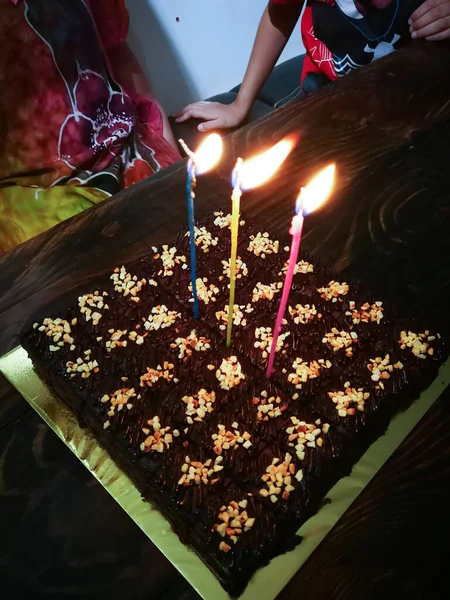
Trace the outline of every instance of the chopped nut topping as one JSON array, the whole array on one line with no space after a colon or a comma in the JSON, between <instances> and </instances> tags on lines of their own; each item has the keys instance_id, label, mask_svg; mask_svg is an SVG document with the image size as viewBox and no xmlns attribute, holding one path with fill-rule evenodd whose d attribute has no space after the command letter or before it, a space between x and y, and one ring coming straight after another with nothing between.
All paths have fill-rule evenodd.
<instances>
[{"instance_id":1,"label":"chopped nut topping","mask_svg":"<svg viewBox=\"0 0 450 600\"><path fill-rule=\"evenodd\" d=\"M109 403L108 417L111 418L116 415L116 411L118 412L122 411L126 407L129 411L133 406L131 400L136 397L135 388L122 388L117 390L111 394L106 394L100 398L102 404Z\"/></svg>"},{"instance_id":2,"label":"chopped nut topping","mask_svg":"<svg viewBox=\"0 0 450 600\"><path fill-rule=\"evenodd\" d=\"M246 327L247 323L244 313L249 314L254 310L251 304L243 305L236 305L236 303L233 307L233 325L237 326L241 326ZM218 311L215 313L216 319L220 322L219 329L224 330L226 329L228 321L229 305L226 305L223 311Z\"/></svg>"},{"instance_id":3,"label":"chopped nut topping","mask_svg":"<svg viewBox=\"0 0 450 600\"><path fill-rule=\"evenodd\" d=\"M266 256L266 254L278 253L279 247L279 241L275 241L270 239L268 231L263 233L258 232L256 236L251 234L249 244L247 249L251 252L258 256L264 259Z\"/></svg>"},{"instance_id":4,"label":"chopped nut topping","mask_svg":"<svg viewBox=\"0 0 450 600\"><path fill-rule=\"evenodd\" d=\"M224 216L223 212L215 212L214 215L216 217L214 221L214 224L219 227L223 229L224 228L231 227L232 215L228 214Z\"/></svg>"},{"instance_id":5,"label":"chopped nut topping","mask_svg":"<svg viewBox=\"0 0 450 600\"><path fill-rule=\"evenodd\" d=\"M75 377L76 373L81 373L81 378L89 378L92 372L94 373L98 373L100 369L96 360L91 360L90 358L91 350L86 350L83 357L79 357L74 361L68 361L66 364L66 371L71 374L71 377Z\"/></svg>"},{"instance_id":6,"label":"chopped nut topping","mask_svg":"<svg viewBox=\"0 0 450 600\"><path fill-rule=\"evenodd\" d=\"M221 543L220 541L219 548L220 550L226 553L230 551L231 550L231 546L230 546L226 543L223 540Z\"/></svg>"},{"instance_id":7,"label":"chopped nut topping","mask_svg":"<svg viewBox=\"0 0 450 600\"><path fill-rule=\"evenodd\" d=\"M146 422L150 429L147 427L141 429L146 436L145 440L140 445L141 451L146 452L154 451L162 453L169 448L173 441L173 437L170 431L171 427L161 427L159 416L155 416Z\"/></svg>"},{"instance_id":8,"label":"chopped nut topping","mask_svg":"<svg viewBox=\"0 0 450 600\"><path fill-rule=\"evenodd\" d=\"M73 345L75 340L71 336L71 323L65 320L58 318L54 319L48 318L44 318L42 326L37 323L33 325L34 329L38 328L39 331L46 333L58 347L54 350L52 350L55 346L49 349L53 351L57 350L65 344ZM74 318L72 325L76 325L76 321Z\"/></svg>"},{"instance_id":9,"label":"chopped nut topping","mask_svg":"<svg viewBox=\"0 0 450 600\"><path fill-rule=\"evenodd\" d=\"M218 515L218 520L221 521L213 526L213 531L217 532L224 539L227 535L235 545L238 540L238 536L245 532L249 531L253 526L256 520L255 518L250 518L246 510L247 504L247 499L240 502L233 501L227 506L222 506ZM227 552L232 548L223 541L218 545L221 551Z\"/></svg>"},{"instance_id":10,"label":"chopped nut topping","mask_svg":"<svg viewBox=\"0 0 450 600\"><path fill-rule=\"evenodd\" d=\"M129 340L133 341L134 342L138 345L143 345L144 343L145 338L148 336L148 332L141 334L136 331L131 331L128 336Z\"/></svg>"},{"instance_id":11,"label":"chopped nut topping","mask_svg":"<svg viewBox=\"0 0 450 600\"><path fill-rule=\"evenodd\" d=\"M330 369L332 365L329 360L320 359L317 361L305 362L300 358L296 358L292 365L295 370L295 372L288 374L288 381L293 384L294 384L297 389L302 389L302 384L306 383L310 379L317 378L320 374L320 370L324 368Z\"/></svg>"},{"instance_id":12,"label":"chopped nut topping","mask_svg":"<svg viewBox=\"0 0 450 600\"><path fill-rule=\"evenodd\" d=\"M374 359L370 359L370 361L367 366L369 370L372 374L371 379L378 384L376 387L378 389L384 389L384 384L382 380L389 379L394 369L402 370L404 365L400 362L398 362L393 365L390 364L390 355L386 354L384 358L378 357Z\"/></svg>"},{"instance_id":13,"label":"chopped nut topping","mask_svg":"<svg viewBox=\"0 0 450 600\"><path fill-rule=\"evenodd\" d=\"M148 319L143 318L144 325L145 331L155 331L169 327L175 323L177 319L181 318L181 313L175 311L171 311L164 305L158 305L152 308L151 313L147 318Z\"/></svg>"},{"instance_id":14,"label":"chopped nut topping","mask_svg":"<svg viewBox=\"0 0 450 600\"><path fill-rule=\"evenodd\" d=\"M292 456L287 452L282 463L279 458L274 458L271 464L266 468L266 472L261 478L267 487L260 490L260 494L264 497L270 497L270 500L274 503L278 501L280 495L286 501L289 497L291 492L295 490L295 480L299 482L303 479L303 470L297 470L294 463L292 463Z\"/></svg>"},{"instance_id":15,"label":"chopped nut topping","mask_svg":"<svg viewBox=\"0 0 450 600\"><path fill-rule=\"evenodd\" d=\"M213 413L214 404L216 399L216 395L214 391L208 392L203 388L198 391L198 393L192 396L185 396L181 399L186 405L185 413L187 417L187 422L192 425L194 421L202 422L207 413Z\"/></svg>"},{"instance_id":16,"label":"chopped nut topping","mask_svg":"<svg viewBox=\"0 0 450 600\"><path fill-rule=\"evenodd\" d=\"M216 301L216 297L220 290L213 284L207 285L209 279L205 278L197 278L196 283L197 294L198 298L206 304ZM192 283L189 283L188 288L192 294ZM190 298L188 302L194 302L194 298Z\"/></svg>"},{"instance_id":17,"label":"chopped nut topping","mask_svg":"<svg viewBox=\"0 0 450 600\"><path fill-rule=\"evenodd\" d=\"M137 303L139 299L138 295L147 282L144 278L138 281L137 276L133 276L127 272L125 267L123 266L120 268L116 268L110 278L114 284L114 290L121 294L125 297L129 295L131 300ZM157 283L153 280L149 280L149 284L157 287Z\"/></svg>"},{"instance_id":18,"label":"chopped nut topping","mask_svg":"<svg viewBox=\"0 0 450 600\"><path fill-rule=\"evenodd\" d=\"M222 229L227 227L229 228L231 227L232 215L228 214L224 216L224 212L218 211L213 213L215 217L214 224ZM240 226L244 226L246 221L242 220L240 222Z\"/></svg>"},{"instance_id":19,"label":"chopped nut topping","mask_svg":"<svg viewBox=\"0 0 450 600\"><path fill-rule=\"evenodd\" d=\"M248 275L248 270L246 264L238 257L236 260L236 280ZM218 277L221 282L225 277L230 278L230 260L224 260L220 262L222 262L223 267L223 276Z\"/></svg>"},{"instance_id":20,"label":"chopped nut topping","mask_svg":"<svg viewBox=\"0 0 450 600\"><path fill-rule=\"evenodd\" d=\"M88 321L92 320L93 324L97 326L103 314L98 311L102 310L108 310L109 306L105 303L105 299L108 295L106 291L101 294L97 290L92 293L86 294L78 298L78 304L80 308L80 312L85 315L85 320Z\"/></svg>"},{"instance_id":21,"label":"chopped nut topping","mask_svg":"<svg viewBox=\"0 0 450 600\"><path fill-rule=\"evenodd\" d=\"M297 417L293 416L291 418L292 425L286 428L286 433L288 436L288 441L289 445L295 447L296 453L299 460L303 461L305 457L305 451L306 447L314 448L323 446L324 436L329 430L329 424L325 424L321 427L321 420L317 419L314 423L307 423L304 421L300 421Z\"/></svg>"},{"instance_id":22,"label":"chopped nut topping","mask_svg":"<svg viewBox=\"0 0 450 600\"><path fill-rule=\"evenodd\" d=\"M364 413L365 401L370 397L370 393L364 391L363 387L358 389L350 387L350 383L348 381L345 386L345 391L328 392L329 397L335 404L336 411L340 417L352 416L356 414L356 410Z\"/></svg>"},{"instance_id":23,"label":"chopped nut topping","mask_svg":"<svg viewBox=\"0 0 450 600\"><path fill-rule=\"evenodd\" d=\"M128 341L120 339L127 334L127 330L117 330L112 333L110 338L105 345L108 350L113 349L116 347L126 347Z\"/></svg>"},{"instance_id":24,"label":"chopped nut topping","mask_svg":"<svg viewBox=\"0 0 450 600\"><path fill-rule=\"evenodd\" d=\"M210 344L211 340L205 337L198 336L195 329L191 331L189 336L185 338L180 337L176 338L175 342L169 346L173 349L179 348L178 358L182 359L186 361L188 357L191 357L194 351L200 352L202 351L204 352L210 349Z\"/></svg>"},{"instance_id":25,"label":"chopped nut topping","mask_svg":"<svg viewBox=\"0 0 450 600\"><path fill-rule=\"evenodd\" d=\"M257 283L252 293L252 301L256 302L262 299L273 300L274 296L281 291L284 283L281 282L265 285L261 283Z\"/></svg>"},{"instance_id":26,"label":"chopped nut topping","mask_svg":"<svg viewBox=\"0 0 450 600\"><path fill-rule=\"evenodd\" d=\"M178 380L174 379L173 368L174 370L174 365L166 361L165 361L162 367L159 364L156 369L154 369L147 367L147 373L146 373L140 377L140 386L142 387L146 386L151 387L161 379L164 379L170 383L173 379L176 384Z\"/></svg>"},{"instance_id":27,"label":"chopped nut topping","mask_svg":"<svg viewBox=\"0 0 450 600\"><path fill-rule=\"evenodd\" d=\"M417 334L410 331L402 331L398 342L402 350L409 348L416 357L423 359L427 358L427 355L433 356L434 352L434 348L428 343L435 340L437 336L430 335L430 333L427 329L424 333Z\"/></svg>"},{"instance_id":28,"label":"chopped nut topping","mask_svg":"<svg viewBox=\"0 0 450 600\"><path fill-rule=\"evenodd\" d=\"M155 259L161 259L163 265L163 269L161 269L157 274L164 277L168 277L173 275L173 270L176 265L182 265L183 270L187 268L186 257L183 255L176 256L177 249L173 247L169 249L169 245L163 245L161 253L156 253L154 256Z\"/></svg>"},{"instance_id":29,"label":"chopped nut topping","mask_svg":"<svg viewBox=\"0 0 450 600\"><path fill-rule=\"evenodd\" d=\"M321 294L321 298L326 299L324 300L335 302L339 301L342 302L342 298L339 297L347 294L349 290L349 286L346 282L340 283L333 280L329 282L328 287L318 288L317 291Z\"/></svg>"},{"instance_id":30,"label":"chopped nut topping","mask_svg":"<svg viewBox=\"0 0 450 600\"><path fill-rule=\"evenodd\" d=\"M294 308L290 306L288 308L289 313L293 320L297 324L306 324L313 320L316 316L319 319L323 318L321 313L318 314L315 305L308 305L310 304L303 305L297 304Z\"/></svg>"},{"instance_id":31,"label":"chopped nut topping","mask_svg":"<svg viewBox=\"0 0 450 600\"><path fill-rule=\"evenodd\" d=\"M272 330L270 327L261 327L255 329L255 338L254 347L260 350L262 354L263 363L267 360L271 351L273 339ZM281 351L284 345L285 339L290 335L290 331L282 334L280 333L277 340L276 353ZM285 353L285 350L282 352Z\"/></svg>"},{"instance_id":32,"label":"chopped nut topping","mask_svg":"<svg viewBox=\"0 0 450 600\"><path fill-rule=\"evenodd\" d=\"M222 461L222 457L218 456L213 463L212 459L208 459L203 463L199 461L191 461L189 456L185 456L185 461L181 469L182 475L177 485L186 487L194 484L199 485L202 483L214 485L219 479L218 474L224 467L220 464Z\"/></svg>"},{"instance_id":33,"label":"chopped nut topping","mask_svg":"<svg viewBox=\"0 0 450 600\"><path fill-rule=\"evenodd\" d=\"M242 368L236 356L231 356L228 358L224 358L219 369L217 369L216 374L221 389L228 390L240 384L240 382L246 378L242 370Z\"/></svg>"},{"instance_id":34,"label":"chopped nut topping","mask_svg":"<svg viewBox=\"0 0 450 600\"><path fill-rule=\"evenodd\" d=\"M302 260L297 263L294 270L294 275L298 274L302 274L313 273L314 269L313 265L307 262ZM289 263L288 259L284 264L283 268L278 274L279 276L286 275L288 269ZM289 252L289 247L288 250Z\"/></svg>"},{"instance_id":35,"label":"chopped nut topping","mask_svg":"<svg viewBox=\"0 0 450 600\"><path fill-rule=\"evenodd\" d=\"M242 435L237 428L237 423L232 423L233 431L227 431L224 425L218 424L218 434L212 434L214 445L213 449L216 454L221 455L223 451L232 448L236 449L240 443L245 449L249 449L252 445L251 441L251 436L246 430Z\"/></svg>"},{"instance_id":36,"label":"chopped nut topping","mask_svg":"<svg viewBox=\"0 0 450 600\"><path fill-rule=\"evenodd\" d=\"M378 301L372 304L366 303L361 306L359 310L356 307L356 303L353 301L349 301L349 310L344 314L351 317L353 324L375 322L379 325L383 318L383 314L384 310L382 301Z\"/></svg>"},{"instance_id":37,"label":"chopped nut topping","mask_svg":"<svg viewBox=\"0 0 450 600\"><path fill-rule=\"evenodd\" d=\"M353 356L353 351L352 344L358 342L358 335L354 330L349 333L344 331L339 332L334 326L331 331L323 336L322 343L326 344L335 352L344 349L347 356L349 357Z\"/></svg>"},{"instance_id":38,"label":"chopped nut topping","mask_svg":"<svg viewBox=\"0 0 450 600\"><path fill-rule=\"evenodd\" d=\"M204 226L200 228L196 226L194 228L195 245L200 247L205 253L209 252L209 246L217 246L218 242L218 238L213 236ZM190 237L190 232L188 231L185 235L186 237Z\"/></svg>"},{"instance_id":39,"label":"chopped nut topping","mask_svg":"<svg viewBox=\"0 0 450 600\"><path fill-rule=\"evenodd\" d=\"M253 404L257 405L257 421L264 421L281 416L283 412L287 409L287 405L280 406L281 402L281 398L278 396L274 396L268 397L268 393L264 390L261 394L261 398L257 397L253 397L252 402Z\"/></svg>"}]
</instances>

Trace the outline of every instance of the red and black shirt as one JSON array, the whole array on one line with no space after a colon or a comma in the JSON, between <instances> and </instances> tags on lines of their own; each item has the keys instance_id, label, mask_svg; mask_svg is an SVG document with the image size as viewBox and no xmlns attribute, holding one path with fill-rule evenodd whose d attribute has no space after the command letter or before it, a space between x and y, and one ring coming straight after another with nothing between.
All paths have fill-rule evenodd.
<instances>
[{"instance_id":1,"label":"red and black shirt","mask_svg":"<svg viewBox=\"0 0 450 600\"><path fill-rule=\"evenodd\" d=\"M302 19L301 28L302 37L306 52L302 76L302 81L311 73L320 73L332 80L390 53L411 39L409 31L408 18L424 0L308 0ZM304 0L270 0L278 4L304 4Z\"/></svg>"}]
</instances>

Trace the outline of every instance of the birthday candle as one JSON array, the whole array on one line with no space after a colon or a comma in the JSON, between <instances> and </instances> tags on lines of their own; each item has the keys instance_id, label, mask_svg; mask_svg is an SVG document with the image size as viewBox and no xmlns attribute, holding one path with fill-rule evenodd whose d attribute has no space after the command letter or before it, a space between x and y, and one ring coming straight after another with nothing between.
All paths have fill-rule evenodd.
<instances>
[{"instance_id":1,"label":"birthday candle","mask_svg":"<svg viewBox=\"0 0 450 600\"><path fill-rule=\"evenodd\" d=\"M330 165L311 181L306 188L302 188L296 203L296 210L297 214L293 217L290 230L290 233L293 237L290 252L290 256L275 326L266 373L267 378L271 377L276 352L277 344L292 286L293 277L295 273L302 236L304 221L304 215L309 213L316 209L324 202L331 192L335 171L335 165Z\"/></svg>"},{"instance_id":2,"label":"birthday candle","mask_svg":"<svg viewBox=\"0 0 450 600\"><path fill-rule=\"evenodd\" d=\"M193 309L193 316L194 320L197 320L199 311L198 306L198 297L196 281L197 281L196 268L196 256L195 233L195 228L194 205L196 178L195 169L195 163L192 159L188 167L188 173L186 190L187 196L188 218L188 223L190 239L190 267L192 291L194 304Z\"/></svg>"},{"instance_id":3,"label":"birthday candle","mask_svg":"<svg viewBox=\"0 0 450 600\"><path fill-rule=\"evenodd\" d=\"M197 288L195 231L194 201L195 195L196 175L202 174L208 171L219 161L222 151L222 138L217 134L211 134L203 142L195 154L188 147L183 140L179 140L180 145L182 146L189 158L187 166L188 174L186 188L188 215L188 224L190 240L190 264L191 280L193 299L194 304L193 309L193 314L194 320L197 320L199 312L198 297Z\"/></svg>"},{"instance_id":4,"label":"birthday candle","mask_svg":"<svg viewBox=\"0 0 450 600\"><path fill-rule=\"evenodd\" d=\"M299 213L293 217L289 233L293 236L290 252L289 262L279 308L275 325L271 348L268 365L265 377L269 378L272 372L278 338L280 333L285 312L291 289L300 247L304 221L302 209L300 209Z\"/></svg>"},{"instance_id":5,"label":"birthday candle","mask_svg":"<svg viewBox=\"0 0 450 600\"><path fill-rule=\"evenodd\" d=\"M231 343L231 337L233 320L236 282L236 267L240 210L240 201L243 190L248 190L256 187L266 182L279 168L291 151L294 145L294 138L288 138L279 142L265 152L244 162L239 158L237 162L233 174L232 214L231 233L230 278L230 289L228 309L228 319L226 341L227 348Z\"/></svg>"},{"instance_id":6,"label":"birthday candle","mask_svg":"<svg viewBox=\"0 0 450 600\"><path fill-rule=\"evenodd\" d=\"M231 233L231 246L230 269L230 289L228 313L228 319L226 339L226 344L229 348L231 341L231 337L233 317L233 310L235 298L236 272L236 266L240 209L240 201L242 194L240 186L240 170L243 162L241 158L238 158L233 174L234 187L232 195L232 210Z\"/></svg>"}]
</instances>

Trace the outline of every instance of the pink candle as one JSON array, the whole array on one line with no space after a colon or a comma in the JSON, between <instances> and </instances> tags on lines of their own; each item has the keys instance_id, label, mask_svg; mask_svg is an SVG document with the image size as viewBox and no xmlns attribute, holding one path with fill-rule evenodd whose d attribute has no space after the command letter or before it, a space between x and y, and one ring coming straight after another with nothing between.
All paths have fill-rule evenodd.
<instances>
[{"instance_id":1,"label":"pink candle","mask_svg":"<svg viewBox=\"0 0 450 600\"><path fill-rule=\"evenodd\" d=\"M268 364L265 377L269 378L272 374L277 345L278 340L286 310L287 304L291 290L299 253L304 221L304 215L308 214L319 207L326 199L329 195L331 191L335 173L335 165L330 165L321 172L310 182L306 188L302 188L296 204L296 210L297 214L293 217L290 232L293 237L290 252L289 262L274 330Z\"/></svg>"},{"instance_id":2,"label":"pink candle","mask_svg":"<svg viewBox=\"0 0 450 600\"><path fill-rule=\"evenodd\" d=\"M297 263L303 229L304 219L302 209L301 212L293 217L291 225L290 233L293 237L290 252L289 263L286 275L281 299L274 330L268 365L265 377L269 378L273 370L273 366L278 338L281 330L283 320L292 286L293 277Z\"/></svg>"}]
</instances>

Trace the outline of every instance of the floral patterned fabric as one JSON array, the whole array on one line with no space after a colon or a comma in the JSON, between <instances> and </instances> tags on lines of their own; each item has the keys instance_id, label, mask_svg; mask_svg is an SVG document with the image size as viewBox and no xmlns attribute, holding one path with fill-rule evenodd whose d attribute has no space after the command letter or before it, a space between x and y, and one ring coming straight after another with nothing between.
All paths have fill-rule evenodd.
<instances>
[{"instance_id":1,"label":"floral patterned fabric","mask_svg":"<svg viewBox=\"0 0 450 600\"><path fill-rule=\"evenodd\" d=\"M16 4L10 0L0 0L0 40L3 48L0 54L0 253L141 179L149 176L177 160L179 156L162 135L162 117L156 101L130 95L118 85L108 70L104 48L112 48L124 41L129 26L124 0L20 0Z\"/></svg>"}]
</instances>

